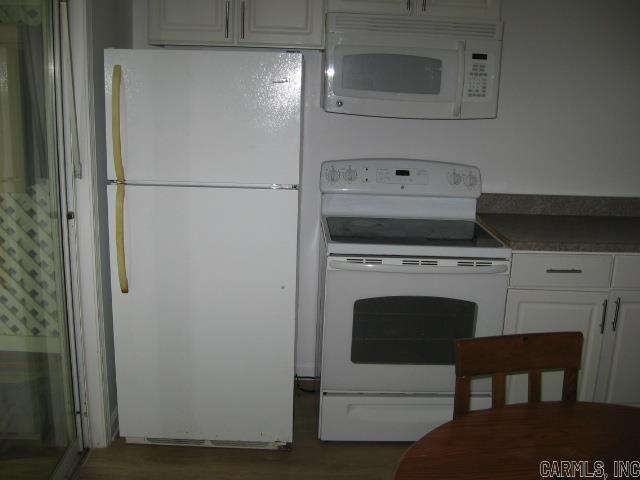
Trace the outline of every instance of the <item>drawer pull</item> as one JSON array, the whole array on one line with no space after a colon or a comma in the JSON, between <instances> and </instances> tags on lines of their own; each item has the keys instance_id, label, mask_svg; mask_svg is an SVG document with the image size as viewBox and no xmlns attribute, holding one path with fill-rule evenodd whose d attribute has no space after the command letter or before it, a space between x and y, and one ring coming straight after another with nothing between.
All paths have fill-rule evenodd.
<instances>
[{"instance_id":1,"label":"drawer pull","mask_svg":"<svg viewBox=\"0 0 640 480\"><path fill-rule=\"evenodd\" d=\"M546 273L555 274L580 274L583 272L582 269L558 269L548 268L550 269L546 269Z\"/></svg>"}]
</instances>

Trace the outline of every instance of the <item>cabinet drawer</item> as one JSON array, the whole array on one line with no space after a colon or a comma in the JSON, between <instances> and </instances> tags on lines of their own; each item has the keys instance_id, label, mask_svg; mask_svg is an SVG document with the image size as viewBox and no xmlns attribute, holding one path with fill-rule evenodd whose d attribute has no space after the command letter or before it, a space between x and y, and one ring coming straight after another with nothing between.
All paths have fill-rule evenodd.
<instances>
[{"instance_id":1,"label":"cabinet drawer","mask_svg":"<svg viewBox=\"0 0 640 480\"><path fill-rule=\"evenodd\" d=\"M514 254L513 258L510 282L510 286L531 287L597 288L608 288L610 284L610 278L612 257L608 255L559 254Z\"/></svg>"},{"instance_id":2,"label":"cabinet drawer","mask_svg":"<svg viewBox=\"0 0 640 480\"><path fill-rule=\"evenodd\" d=\"M613 288L640 288L640 255L616 255L615 258L612 285Z\"/></svg>"}]
</instances>

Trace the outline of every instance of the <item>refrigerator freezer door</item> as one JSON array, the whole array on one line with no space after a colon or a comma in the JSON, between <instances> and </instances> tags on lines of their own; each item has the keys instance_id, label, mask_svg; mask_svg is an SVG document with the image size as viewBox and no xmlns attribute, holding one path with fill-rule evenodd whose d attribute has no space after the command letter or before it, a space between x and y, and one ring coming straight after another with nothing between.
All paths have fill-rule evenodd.
<instances>
[{"instance_id":1,"label":"refrigerator freezer door","mask_svg":"<svg viewBox=\"0 0 640 480\"><path fill-rule=\"evenodd\" d=\"M172 183L299 184L301 92L302 59L300 53L212 51L105 50L105 93L108 164L108 179L115 180L112 144L112 103L114 65L121 65L122 81L119 97L121 112L120 128L125 178L127 182Z\"/></svg>"},{"instance_id":2,"label":"refrigerator freezer door","mask_svg":"<svg viewBox=\"0 0 640 480\"><path fill-rule=\"evenodd\" d=\"M118 283L115 244L112 232L111 257L114 328L120 432L122 436L187 443L190 439L225 445L229 442L269 447L291 442L292 437L298 192L294 190L145 186L127 186L124 204L124 236L129 292L122 294ZM115 219L115 184L108 187L111 226Z\"/></svg>"}]
</instances>

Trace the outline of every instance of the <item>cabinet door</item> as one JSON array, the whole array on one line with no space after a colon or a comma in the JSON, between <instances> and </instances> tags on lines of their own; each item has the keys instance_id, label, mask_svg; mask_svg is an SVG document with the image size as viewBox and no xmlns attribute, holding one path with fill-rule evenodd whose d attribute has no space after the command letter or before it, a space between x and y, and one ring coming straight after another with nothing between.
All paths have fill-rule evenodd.
<instances>
[{"instance_id":1,"label":"cabinet door","mask_svg":"<svg viewBox=\"0 0 640 480\"><path fill-rule=\"evenodd\" d=\"M610 305L605 332L605 336L596 394L596 400L613 403L634 404L640 406L640 377L637 370L640 365L640 350L637 345L640 334L640 292L627 292L613 291L609 300Z\"/></svg>"},{"instance_id":2,"label":"cabinet door","mask_svg":"<svg viewBox=\"0 0 640 480\"><path fill-rule=\"evenodd\" d=\"M419 15L436 16L465 17L470 17L496 19L500 19L500 0L416 0L415 10Z\"/></svg>"},{"instance_id":3,"label":"cabinet door","mask_svg":"<svg viewBox=\"0 0 640 480\"><path fill-rule=\"evenodd\" d=\"M232 4L231 0L191 0L187 3L180 0L149 0L148 7L148 39L150 44L202 45L215 44L225 44L233 42L233 31Z\"/></svg>"},{"instance_id":4,"label":"cabinet door","mask_svg":"<svg viewBox=\"0 0 640 480\"><path fill-rule=\"evenodd\" d=\"M323 38L324 0L244 0L239 3L240 31L238 43L242 44L278 46L321 47Z\"/></svg>"},{"instance_id":5,"label":"cabinet door","mask_svg":"<svg viewBox=\"0 0 640 480\"><path fill-rule=\"evenodd\" d=\"M328 11L349 12L372 13L405 14L411 13L414 4L423 0L328 0Z\"/></svg>"},{"instance_id":6,"label":"cabinet door","mask_svg":"<svg viewBox=\"0 0 640 480\"><path fill-rule=\"evenodd\" d=\"M584 401L592 401L602 341L601 327L608 294L602 292L538 291L510 289L507 298L504 334L570 331L581 331L584 337L581 367L578 388L578 399ZM542 400L560 400L562 388L562 372L544 372L542 383ZM527 402L528 381L525 373L510 376L507 395L508 403Z\"/></svg>"}]
</instances>

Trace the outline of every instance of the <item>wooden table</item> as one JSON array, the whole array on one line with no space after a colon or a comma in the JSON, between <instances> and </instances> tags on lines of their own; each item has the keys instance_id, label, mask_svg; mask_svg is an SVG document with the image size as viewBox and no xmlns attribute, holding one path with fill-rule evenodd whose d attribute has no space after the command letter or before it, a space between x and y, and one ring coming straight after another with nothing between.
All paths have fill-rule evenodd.
<instances>
[{"instance_id":1,"label":"wooden table","mask_svg":"<svg viewBox=\"0 0 640 480\"><path fill-rule=\"evenodd\" d=\"M614 461L636 461L625 465L640 469L640 408L594 403L543 402L536 404L518 404L490 410L474 411L453 420L428 433L411 447L402 458L395 476L395 480L426 479L489 479L493 480L506 479L543 479L542 474L554 473L554 468L563 468L559 461L587 461L580 465L591 473L596 473L597 461L601 461L609 479L614 479ZM577 473L552 478L582 478Z\"/></svg>"}]
</instances>

